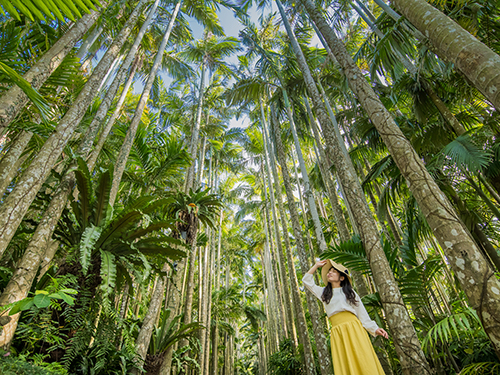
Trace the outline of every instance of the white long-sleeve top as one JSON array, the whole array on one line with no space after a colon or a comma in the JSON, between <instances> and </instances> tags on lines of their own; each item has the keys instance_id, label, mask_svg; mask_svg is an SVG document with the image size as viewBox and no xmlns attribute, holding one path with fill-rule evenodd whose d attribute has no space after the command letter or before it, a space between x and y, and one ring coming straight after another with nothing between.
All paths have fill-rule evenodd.
<instances>
[{"instance_id":1,"label":"white long-sleeve top","mask_svg":"<svg viewBox=\"0 0 500 375\"><path fill-rule=\"evenodd\" d=\"M328 304L322 301L325 307L326 312L329 317L343 311L347 311L356 315L365 329L374 336L376 336L375 332L379 327L369 316L360 298L356 292L354 292L356 296L357 306L354 306L348 303L347 299L341 288L333 288L333 296ZM320 301L324 288L320 287L315 284L313 275L309 273L306 273L302 280L305 287L309 289Z\"/></svg>"}]
</instances>

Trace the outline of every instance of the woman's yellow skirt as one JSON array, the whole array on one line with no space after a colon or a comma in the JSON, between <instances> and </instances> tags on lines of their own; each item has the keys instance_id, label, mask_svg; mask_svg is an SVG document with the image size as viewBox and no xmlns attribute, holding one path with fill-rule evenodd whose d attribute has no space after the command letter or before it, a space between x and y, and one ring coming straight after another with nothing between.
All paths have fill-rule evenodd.
<instances>
[{"instance_id":1,"label":"woman's yellow skirt","mask_svg":"<svg viewBox=\"0 0 500 375\"><path fill-rule=\"evenodd\" d=\"M344 311L331 316L329 319L332 325L331 334L331 347L334 370L335 375L385 375L382 367L376 355L371 342L366 331L357 317L350 312Z\"/></svg>"}]
</instances>

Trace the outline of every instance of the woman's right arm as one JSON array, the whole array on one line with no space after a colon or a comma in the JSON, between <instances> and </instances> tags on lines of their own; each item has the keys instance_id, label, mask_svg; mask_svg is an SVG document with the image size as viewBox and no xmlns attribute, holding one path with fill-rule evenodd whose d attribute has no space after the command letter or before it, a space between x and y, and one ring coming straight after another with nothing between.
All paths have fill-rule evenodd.
<instances>
[{"instance_id":1,"label":"woman's right arm","mask_svg":"<svg viewBox=\"0 0 500 375\"><path fill-rule=\"evenodd\" d=\"M314 273L318 268L322 268L327 262L327 260L323 260L316 262L316 263L307 273L311 274L315 274Z\"/></svg>"},{"instance_id":2,"label":"woman's right arm","mask_svg":"<svg viewBox=\"0 0 500 375\"><path fill-rule=\"evenodd\" d=\"M327 261L325 260L323 261L318 261L304 276L302 280L303 283L305 287L311 291L317 298L321 300L322 293L324 288L320 287L315 284L313 275L315 271L319 268L323 267L326 263Z\"/></svg>"}]
</instances>

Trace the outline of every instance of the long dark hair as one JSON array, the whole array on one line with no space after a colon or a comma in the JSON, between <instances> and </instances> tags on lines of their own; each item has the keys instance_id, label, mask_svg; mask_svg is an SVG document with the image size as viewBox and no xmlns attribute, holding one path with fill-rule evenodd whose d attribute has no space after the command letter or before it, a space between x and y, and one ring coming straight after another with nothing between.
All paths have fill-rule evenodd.
<instances>
[{"instance_id":1,"label":"long dark hair","mask_svg":"<svg viewBox=\"0 0 500 375\"><path fill-rule=\"evenodd\" d=\"M344 280L342 280L340 284L343 292L346 297L348 303L353 306L357 306L358 304L355 293L348 278L344 273L340 271L335 268L340 275L344 276ZM332 285L329 281L328 284L324 289L322 295L322 301L328 304L333 296L333 289Z\"/></svg>"}]
</instances>

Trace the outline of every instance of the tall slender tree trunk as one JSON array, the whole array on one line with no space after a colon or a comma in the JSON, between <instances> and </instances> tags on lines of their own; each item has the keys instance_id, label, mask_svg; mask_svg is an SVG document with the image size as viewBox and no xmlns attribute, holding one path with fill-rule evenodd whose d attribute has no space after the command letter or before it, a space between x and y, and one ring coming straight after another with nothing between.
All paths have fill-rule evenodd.
<instances>
[{"instance_id":1,"label":"tall slender tree trunk","mask_svg":"<svg viewBox=\"0 0 500 375\"><path fill-rule=\"evenodd\" d=\"M50 263L54 254L46 254L46 250L50 247L52 235L75 183L75 178L74 173L70 172L64 176L53 196L24 253L21 265L14 273L4 291L0 297L0 306L19 301L27 296L36 275L44 254L49 255L46 261ZM19 318L19 314L12 316L8 327L4 327L4 331L0 336L0 345L7 347L12 339ZM81 143L77 152L84 156L88 153L92 144L92 139L88 135ZM103 107L105 107L104 112L107 112L112 99L106 95L96 115L98 116ZM99 121L95 122L95 117L89 128L89 133L95 133L95 128L99 128ZM122 77L118 75L115 79L117 86ZM114 91L116 95L116 88Z\"/></svg>"},{"instance_id":2,"label":"tall slender tree trunk","mask_svg":"<svg viewBox=\"0 0 500 375\"><path fill-rule=\"evenodd\" d=\"M445 196L427 171L420 158L387 111L347 52L344 45L340 42L311 0L300 0L323 35L342 67L351 88L357 96L359 101L372 120L418 203L437 239L446 253L452 267L469 299L470 304L478 313L498 356L500 357L500 322L495 317L500 316L500 281L496 279L493 271ZM463 47L462 52L468 52L476 42L472 41L469 43L461 36L453 36L452 46L456 46L455 37ZM408 13L420 11L420 3L425 3L418 0L418 9L407 8ZM428 4L421 4L425 9L430 8L429 13L438 12ZM437 30L430 37L437 38ZM444 28L444 33L449 32L449 28ZM494 73L499 71L484 69ZM471 55L471 64L475 61ZM396 0L395 4L403 1Z\"/></svg>"},{"instance_id":3,"label":"tall slender tree trunk","mask_svg":"<svg viewBox=\"0 0 500 375\"><path fill-rule=\"evenodd\" d=\"M312 128L318 151L319 151L318 162L323 179L331 205L340 239L342 241L348 241L351 237L349 233L348 226L341 207L338 198L329 170L328 171L327 159L321 140L319 130L317 124L309 104L309 100L306 96L304 99Z\"/></svg>"},{"instance_id":4,"label":"tall slender tree trunk","mask_svg":"<svg viewBox=\"0 0 500 375\"><path fill-rule=\"evenodd\" d=\"M289 99L286 91L283 85L282 89L287 113L294 140L295 148L297 155L303 181L304 185L304 194L307 200L309 209L314 225L317 243L320 250L322 253L327 249L326 244L322 230L321 224L312 192L308 175L307 170L301 148L300 142L298 137Z\"/></svg>"},{"instance_id":5,"label":"tall slender tree trunk","mask_svg":"<svg viewBox=\"0 0 500 375\"><path fill-rule=\"evenodd\" d=\"M89 33L82 43L77 53L76 52L76 57L81 61L85 58L89 49L94 43L101 34L104 29L104 23L103 21L100 25L96 25L93 30Z\"/></svg>"},{"instance_id":6,"label":"tall slender tree trunk","mask_svg":"<svg viewBox=\"0 0 500 375\"><path fill-rule=\"evenodd\" d=\"M201 124L201 118L202 114L205 85L205 75L206 63L204 58L201 67L201 73L199 91L199 95L197 111L195 121L193 125L190 143L189 150L190 155L193 162L191 166L188 170L185 186L185 192L187 192L192 188L194 181L195 176L194 165L198 148L199 140L199 136Z\"/></svg>"},{"instance_id":7,"label":"tall slender tree trunk","mask_svg":"<svg viewBox=\"0 0 500 375\"><path fill-rule=\"evenodd\" d=\"M13 179L15 177L20 166L25 159L21 157L21 156L33 135L33 133L26 131L21 131L13 141L8 151L0 161L0 200L3 196L7 188Z\"/></svg>"},{"instance_id":8,"label":"tall slender tree trunk","mask_svg":"<svg viewBox=\"0 0 500 375\"><path fill-rule=\"evenodd\" d=\"M270 142L267 135L267 130L266 119L263 106L261 101L259 101L261 113L264 144L264 151L268 182L271 201L271 209L273 217L275 235L276 237L277 250L279 267L284 295L287 334L291 336L296 347L297 343L297 339L293 315L293 311L290 293L288 286L288 278L286 273L285 262L278 221L276 211L276 204L274 194L276 190L279 194L279 184L274 189L273 186L270 164Z\"/></svg>"},{"instance_id":9,"label":"tall slender tree trunk","mask_svg":"<svg viewBox=\"0 0 500 375\"><path fill-rule=\"evenodd\" d=\"M153 329L163 301L163 297L165 290L165 283L166 277L158 276L150 301L147 313L144 318L135 343L135 350L137 357L141 362L145 361ZM165 264L162 271L167 271L169 265ZM135 369L132 374L138 374L141 372Z\"/></svg>"},{"instance_id":10,"label":"tall slender tree trunk","mask_svg":"<svg viewBox=\"0 0 500 375\"><path fill-rule=\"evenodd\" d=\"M194 291L194 278L196 269L195 265L196 255L199 248L194 244L191 248L189 259L189 264L187 265L188 269L187 284L186 288L184 308L184 324L189 324L192 320L192 311Z\"/></svg>"},{"instance_id":11,"label":"tall slender tree trunk","mask_svg":"<svg viewBox=\"0 0 500 375\"><path fill-rule=\"evenodd\" d=\"M271 219L268 205L269 203L266 180L266 174L262 168L262 173L265 202L264 212L265 216L265 227L266 239L268 250L268 258L272 281L273 283L273 288L272 292L274 301L273 302L277 326L278 341L276 349L278 348L280 339L287 336L285 325L286 317L283 304L283 294L277 268L277 260L275 256L275 252L273 238L271 231ZM271 190L269 190L270 194Z\"/></svg>"},{"instance_id":12,"label":"tall slender tree trunk","mask_svg":"<svg viewBox=\"0 0 500 375\"><path fill-rule=\"evenodd\" d=\"M263 286L264 294L263 292L264 302L266 307L267 325L267 348L270 354L275 353L278 349L278 333L277 313L274 302L276 298L273 290L274 288L274 284L272 278L270 266L268 244L266 243L263 251L261 254L261 258L263 278L265 282Z\"/></svg>"},{"instance_id":13,"label":"tall slender tree trunk","mask_svg":"<svg viewBox=\"0 0 500 375\"><path fill-rule=\"evenodd\" d=\"M117 37L105 54L73 104L63 117L55 130L46 141L33 161L20 178L14 189L0 207L0 256L2 255L29 207L43 183L48 176L52 167L56 162L86 111L96 93L96 89L104 77L112 62L118 54L136 22L146 0L140 0L138 4L132 13Z\"/></svg>"},{"instance_id":14,"label":"tall slender tree trunk","mask_svg":"<svg viewBox=\"0 0 500 375\"><path fill-rule=\"evenodd\" d=\"M417 29L429 39L439 57L454 64L457 70L464 74L469 80L493 105L496 109L500 111L500 56L478 40L453 20L425 1L421 0L391 0L392 5Z\"/></svg>"},{"instance_id":15,"label":"tall slender tree trunk","mask_svg":"<svg viewBox=\"0 0 500 375\"><path fill-rule=\"evenodd\" d=\"M274 183L277 188L277 196L278 209L283 233L283 237L285 245L286 262L281 263L285 269L288 264L292 305L294 308L294 315L296 319L297 329L299 333L299 342L302 343L305 358L307 363L314 360L311 349L311 345L307 328L307 324L305 320L305 314L302 306L301 299L292 251L287 224L287 219L281 194L280 183L276 162L274 156L278 154L272 142L269 142L269 153L273 175ZM264 122L264 130L266 134L266 138L270 140L268 125ZM277 122L272 110L270 123Z\"/></svg>"},{"instance_id":16,"label":"tall slender tree trunk","mask_svg":"<svg viewBox=\"0 0 500 375\"><path fill-rule=\"evenodd\" d=\"M150 92L162 61L163 55L179 11L181 6L182 0L178 0L173 10L170 21L165 32L146 83L140 98L118 156L116 160L110 196L110 204L113 206L117 196L119 186L133 143L143 112L149 98Z\"/></svg>"},{"instance_id":17,"label":"tall slender tree trunk","mask_svg":"<svg viewBox=\"0 0 500 375\"><path fill-rule=\"evenodd\" d=\"M209 283L207 286L207 290L208 304L206 312L206 319L204 323L206 328L204 352L205 363L204 364L204 374L209 375L210 357L210 348L212 341L210 336L212 332L211 328L212 318L212 292L215 279L215 261L216 255L215 248L217 245L215 239L215 233L212 231L213 235L212 240L213 244L212 249L210 255L210 261L209 265L210 273Z\"/></svg>"},{"instance_id":18,"label":"tall slender tree trunk","mask_svg":"<svg viewBox=\"0 0 500 375\"><path fill-rule=\"evenodd\" d=\"M323 148L318 128L307 98L305 98L306 107L310 118L312 127L318 150L319 150L318 160L323 179L327 181L326 184L335 221L341 242L349 241L351 238L345 217L342 208L339 203L335 187L328 170L327 159L325 152ZM363 277L359 272L353 271L352 275L358 294L362 297L370 293L369 292L366 283ZM354 217L350 220L354 221Z\"/></svg>"},{"instance_id":19,"label":"tall slender tree trunk","mask_svg":"<svg viewBox=\"0 0 500 375\"><path fill-rule=\"evenodd\" d=\"M301 210L302 214L303 226L306 237L307 242L309 262L311 262L315 257L314 255L315 251L313 243L311 239L309 228L309 218L305 203L304 202L304 197L303 190L301 186L298 170L297 166L295 162L295 156L292 152L292 161L295 180L297 181L296 185L298 193Z\"/></svg>"},{"instance_id":20,"label":"tall slender tree trunk","mask_svg":"<svg viewBox=\"0 0 500 375\"><path fill-rule=\"evenodd\" d=\"M211 361L212 365L211 369L210 374L214 375L218 375L218 355L219 337L219 333L218 316L214 316L215 323L213 332L212 347L212 352ZM218 235L217 254L217 271L214 278L215 282L215 290L220 290L220 276L222 271L221 262L221 253L222 235L222 231L223 211L221 211L220 219L220 223ZM208 363L207 365L207 374L208 372Z\"/></svg>"},{"instance_id":21,"label":"tall slender tree trunk","mask_svg":"<svg viewBox=\"0 0 500 375\"><path fill-rule=\"evenodd\" d=\"M177 264L176 271L172 278L170 294L166 308L171 310L170 316L166 324L169 325L172 321L180 309L182 301L182 289L186 263L186 258L182 258ZM166 350L164 360L160 369L160 375L170 375L172 367L173 345Z\"/></svg>"},{"instance_id":22,"label":"tall slender tree trunk","mask_svg":"<svg viewBox=\"0 0 500 375\"><path fill-rule=\"evenodd\" d=\"M203 274L198 277L203 279L203 283L200 287L200 299L202 302L199 311L199 321L206 327L199 331L199 336L201 347L199 355L200 374L203 375L209 371L205 368L207 364L206 358L209 357L209 338L211 330L209 325L210 319L209 314L211 298L210 299L211 291L211 283L213 276L213 272L212 263L215 251L214 248L215 243L214 238L215 233L211 231L208 233L209 241L205 249L202 271Z\"/></svg>"},{"instance_id":23,"label":"tall slender tree trunk","mask_svg":"<svg viewBox=\"0 0 500 375\"><path fill-rule=\"evenodd\" d=\"M428 374L430 370L424 355L421 349L420 344L409 315L406 309L393 274L382 247L375 221L368 207L358 179L351 161L346 159L341 149L340 140L333 133L331 124L320 95L303 54L287 20L279 0L277 0L288 35L297 58L299 66L303 74L307 89L314 104L319 121L322 127L329 146L333 148L332 156L339 176L345 189L346 197L350 203L359 228L361 237L374 275L374 279L378 288L387 318L394 340L397 352L401 362L404 374ZM322 31L322 27L316 22L317 27ZM342 63L337 55L337 60ZM335 48L331 50L335 53Z\"/></svg>"},{"instance_id":24,"label":"tall slender tree trunk","mask_svg":"<svg viewBox=\"0 0 500 375\"><path fill-rule=\"evenodd\" d=\"M47 79L53 73L76 44L94 24L99 17L101 13L91 10L91 12L82 16L41 58L24 74L23 78L30 83L33 88L38 89L42 86ZM8 126L30 100L17 84L8 90L0 99L0 131ZM106 9L107 1L104 1L102 9Z\"/></svg>"},{"instance_id":25,"label":"tall slender tree trunk","mask_svg":"<svg viewBox=\"0 0 500 375\"><path fill-rule=\"evenodd\" d=\"M122 107L125 100L128 92L134 79L135 74L140 63L141 60L138 55L131 68L129 76L125 84L119 99L117 103L116 102L116 107L111 116L106 123L103 130L102 130L96 145L87 160L87 163L91 172L96 164L99 155L111 130L113 127L116 120L119 116L121 112ZM92 134L87 133L88 137L92 140Z\"/></svg>"},{"instance_id":26,"label":"tall slender tree trunk","mask_svg":"<svg viewBox=\"0 0 500 375\"><path fill-rule=\"evenodd\" d=\"M60 216L74 184L74 179L64 179L59 185L49 205L32 237L25 251L19 267L16 270L0 296L0 306L2 306L19 301L27 296L39 268L41 260L51 239L54 228ZM3 330L0 334L0 347L7 350L11 342L19 320L20 314L11 315L9 324L3 326ZM7 315L9 310L4 310L3 315Z\"/></svg>"},{"instance_id":27,"label":"tall slender tree trunk","mask_svg":"<svg viewBox=\"0 0 500 375\"><path fill-rule=\"evenodd\" d=\"M458 135L465 133L465 129L442 100L441 100L432 87L425 79L419 81L420 82L425 91L447 123L448 123L451 131ZM376 26L374 17L368 9L360 2L356 1L363 10L359 9L353 2L352 5L356 11L377 35L380 39L384 38L384 33ZM397 49L391 48L396 57L403 65L412 76L414 79L418 79L419 73L416 67L408 58L408 57L400 53Z\"/></svg>"},{"instance_id":28,"label":"tall slender tree trunk","mask_svg":"<svg viewBox=\"0 0 500 375\"><path fill-rule=\"evenodd\" d=\"M295 240L301 268L303 275L310 269L303 241L303 233L300 225L299 216L295 204L295 200L282 143L280 127L277 119L272 108L271 112L272 116L271 120L278 159L281 168L283 180L285 187ZM310 293L306 293L307 303L311 317L316 341L317 348L326 347L326 338L324 334L324 321L320 317L319 310L316 298ZM309 337L303 337L307 334L307 325L302 326L305 322L305 317L299 313L297 315L299 319L298 323L299 333L306 355L306 374L315 374L315 364L310 362L311 358L309 356L310 344ZM331 373L331 357L327 350L327 358L320 358L320 365L322 369L322 373ZM294 296L294 304L298 309L301 299L298 294L298 285L296 275L292 283L297 283L292 289L296 293ZM294 263L291 254L287 254L289 270L292 276L295 272ZM325 350L317 350L323 354Z\"/></svg>"},{"instance_id":29,"label":"tall slender tree trunk","mask_svg":"<svg viewBox=\"0 0 500 375\"><path fill-rule=\"evenodd\" d=\"M75 182L74 173L69 173L63 179L59 187L56 191L33 236L24 254L21 266L17 269L0 298L0 306L20 300L26 297L36 274L45 249L49 246L55 227L62 213ZM91 123L86 135L77 152L84 157L89 154L95 136L108 110L122 80L122 75L126 74L128 66L133 59L147 26L148 20L143 25L137 37L135 42L123 64L122 68L115 78ZM9 345L14 333L10 327L3 332L11 336L0 336L0 340L4 345ZM19 316L15 314L9 324L15 329ZM149 20L150 22L158 4L158 0L151 10ZM88 169L92 170L94 165L90 164ZM95 161L97 157L93 157L91 163Z\"/></svg>"},{"instance_id":30,"label":"tall slender tree trunk","mask_svg":"<svg viewBox=\"0 0 500 375\"><path fill-rule=\"evenodd\" d=\"M200 150L200 155L198 161L198 170L196 176L196 186L197 188L201 186L201 182L203 177L204 164L205 160L206 146L207 140L206 136L203 138ZM207 121L209 116L207 114Z\"/></svg>"}]
</instances>

